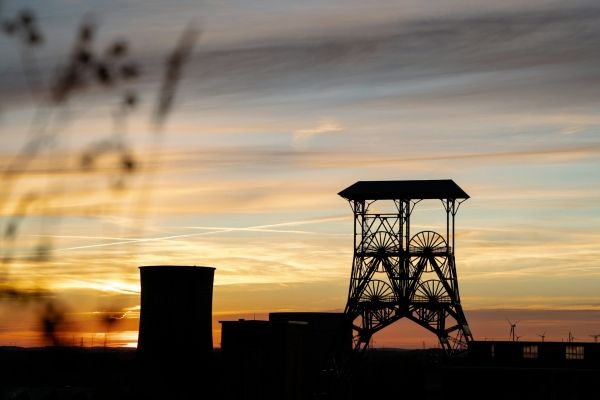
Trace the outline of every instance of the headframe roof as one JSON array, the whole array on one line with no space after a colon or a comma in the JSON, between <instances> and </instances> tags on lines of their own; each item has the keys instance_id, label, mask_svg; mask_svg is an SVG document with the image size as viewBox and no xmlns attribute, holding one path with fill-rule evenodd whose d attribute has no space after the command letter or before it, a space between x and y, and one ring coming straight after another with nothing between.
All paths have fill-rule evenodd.
<instances>
[{"instance_id":1,"label":"headframe roof","mask_svg":"<svg viewBox=\"0 0 600 400\"><path fill-rule=\"evenodd\" d=\"M396 181L359 181L338 193L342 197L348 200L385 200L402 199L406 200L411 199L468 199L470 196L465 192L451 179L444 180L418 180Z\"/></svg>"}]
</instances>

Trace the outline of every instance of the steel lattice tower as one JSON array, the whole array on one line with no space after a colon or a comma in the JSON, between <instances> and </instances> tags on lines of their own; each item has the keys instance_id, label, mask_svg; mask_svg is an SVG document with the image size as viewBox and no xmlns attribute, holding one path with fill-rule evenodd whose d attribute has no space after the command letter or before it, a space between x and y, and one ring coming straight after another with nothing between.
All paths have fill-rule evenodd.
<instances>
[{"instance_id":1,"label":"steel lattice tower","mask_svg":"<svg viewBox=\"0 0 600 400\"><path fill-rule=\"evenodd\" d=\"M355 349L360 350L367 348L373 334L400 319L405 317L437 335L443 349L449 354L464 350L473 338L463 311L460 301L454 254L454 232L455 218L459 205L470 197L451 180L429 180L425 181L360 181L344 190L338 194L349 201L354 214L354 256L347 303L345 312L353 322ZM431 230L411 234L411 215L416 204L425 199L440 199L446 214L445 231L442 235ZM384 205L391 206L391 211L381 210Z\"/></svg>"}]
</instances>

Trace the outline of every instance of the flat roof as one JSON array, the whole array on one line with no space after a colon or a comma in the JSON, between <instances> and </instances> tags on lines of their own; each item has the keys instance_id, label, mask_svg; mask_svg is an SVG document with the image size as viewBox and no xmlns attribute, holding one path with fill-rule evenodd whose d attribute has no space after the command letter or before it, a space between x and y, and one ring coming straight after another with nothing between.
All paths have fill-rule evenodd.
<instances>
[{"instance_id":1,"label":"flat roof","mask_svg":"<svg viewBox=\"0 0 600 400\"><path fill-rule=\"evenodd\" d=\"M205 266L199 266L167 265L152 265L150 266L139 266L138 268L145 273L151 272L152 273L166 273L170 274L175 273L196 273L194 274L212 272L217 268Z\"/></svg>"},{"instance_id":2,"label":"flat roof","mask_svg":"<svg viewBox=\"0 0 600 400\"><path fill-rule=\"evenodd\" d=\"M451 179L443 180L415 180L393 181L359 181L338 193L342 197L348 200L381 200L404 199L468 199L470 196L465 192Z\"/></svg>"}]
</instances>

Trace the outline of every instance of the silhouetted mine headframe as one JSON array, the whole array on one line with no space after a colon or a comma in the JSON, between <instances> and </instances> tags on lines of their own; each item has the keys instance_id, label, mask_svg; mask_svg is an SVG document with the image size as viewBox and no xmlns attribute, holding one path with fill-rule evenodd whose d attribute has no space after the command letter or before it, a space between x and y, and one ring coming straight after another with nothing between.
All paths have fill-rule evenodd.
<instances>
[{"instance_id":1,"label":"silhouetted mine headframe","mask_svg":"<svg viewBox=\"0 0 600 400\"><path fill-rule=\"evenodd\" d=\"M354 256L348 298L345 312L353 322L354 348L360 350L367 348L373 334L400 319L407 318L436 334L442 347L448 355L465 350L473 338L461 305L460 300L454 254L455 230L455 218L459 205L470 197L453 180L415 180L411 181L358 181L338 194L348 200L354 214ZM439 199L445 211L445 232L422 231L415 234L411 234L411 215L416 205L424 199Z\"/></svg>"}]
</instances>

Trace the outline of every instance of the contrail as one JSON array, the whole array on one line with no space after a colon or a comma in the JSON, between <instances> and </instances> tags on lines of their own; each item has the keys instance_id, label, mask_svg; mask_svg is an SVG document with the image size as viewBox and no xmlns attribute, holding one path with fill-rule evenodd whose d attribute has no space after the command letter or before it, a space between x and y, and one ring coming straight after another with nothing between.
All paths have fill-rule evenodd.
<instances>
[{"instance_id":1,"label":"contrail","mask_svg":"<svg viewBox=\"0 0 600 400\"><path fill-rule=\"evenodd\" d=\"M320 218L305 220L290 221L286 222L248 227L241 227L237 228L231 227L208 227L206 226L202 227L194 226L184 227L190 229L204 229L227 230L231 229L234 230L244 230L259 229L279 227L286 226L293 226L311 224L315 224L325 222L344 220L350 219L352 216L344 215L345 216L340 215L338 216L324 217Z\"/></svg>"},{"instance_id":2,"label":"contrail","mask_svg":"<svg viewBox=\"0 0 600 400\"><path fill-rule=\"evenodd\" d=\"M315 232L286 230L273 230L267 228L312 224L349 219L351 216L334 216L307 220L291 221L279 223L246 227L184 227L190 229L198 229L209 230L205 232L173 235L151 238L125 239L120 239L115 242L77 246L56 249L56 251L63 251L112 246L127 244L169 240L183 238L200 236L223 233L242 231L267 232L286 233L299 233L306 234Z\"/></svg>"},{"instance_id":3,"label":"contrail","mask_svg":"<svg viewBox=\"0 0 600 400\"><path fill-rule=\"evenodd\" d=\"M131 239L119 237L112 237L96 236L74 235L47 235L35 234L31 234L30 237L37 237L60 238L65 238L86 239L90 239L109 240L132 241L140 240L137 238L131 238Z\"/></svg>"}]
</instances>

